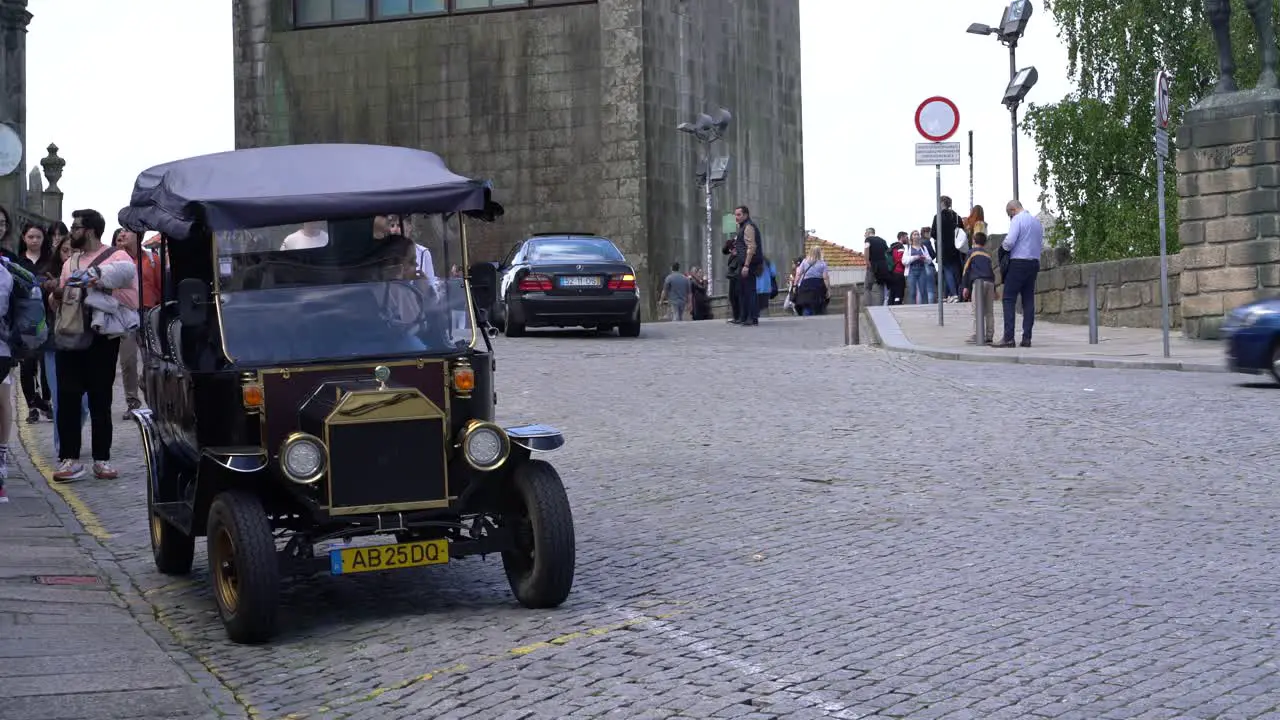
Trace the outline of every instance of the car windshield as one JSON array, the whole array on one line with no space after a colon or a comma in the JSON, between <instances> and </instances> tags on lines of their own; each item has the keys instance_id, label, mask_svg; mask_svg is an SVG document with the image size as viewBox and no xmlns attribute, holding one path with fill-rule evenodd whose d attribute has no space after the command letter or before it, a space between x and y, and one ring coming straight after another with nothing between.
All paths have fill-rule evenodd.
<instances>
[{"instance_id":1,"label":"car windshield","mask_svg":"<svg viewBox=\"0 0 1280 720\"><path fill-rule=\"evenodd\" d=\"M603 262L624 262L625 258L612 242L605 238L593 237L555 237L553 238L536 238L530 241L529 258L531 262L580 262L584 261Z\"/></svg>"},{"instance_id":2,"label":"car windshield","mask_svg":"<svg viewBox=\"0 0 1280 720\"><path fill-rule=\"evenodd\" d=\"M453 352L470 344L474 337L469 305L460 267L462 262L458 217L446 221L439 216L386 216L353 220L310 222L306 224L217 232L220 319L226 355L241 365L278 365L297 362Z\"/></svg>"}]
</instances>

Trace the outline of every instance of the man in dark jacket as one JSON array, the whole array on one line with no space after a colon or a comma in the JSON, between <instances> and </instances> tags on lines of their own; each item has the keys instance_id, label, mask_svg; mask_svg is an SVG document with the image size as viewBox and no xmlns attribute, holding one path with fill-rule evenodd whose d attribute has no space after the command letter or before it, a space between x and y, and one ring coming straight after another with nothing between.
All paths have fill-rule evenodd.
<instances>
[{"instance_id":1,"label":"man in dark jacket","mask_svg":"<svg viewBox=\"0 0 1280 720\"><path fill-rule=\"evenodd\" d=\"M885 240L876 235L875 229L868 227L864 233L864 255L867 265L864 280L867 295L866 304L889 305L890 287L892 283L892 265L889 259L889 247Z\"/></svg>"},{"instance_id":2,"label":"man in dark jacket","mask_svg":"<svg viewBox=\"0 0 1280 720\"><path fill-rule=\"evenodd\" d=\"M994 339L994 307L996 275L993 260L986 248L987 238L985 233L977 232L971 240L971 251L964 265L962 275L962 292L965 300L974 299L974 334L965 341L971 344L991 345ZM981 303L984 321L982 341L978 340L978 310L977 303Z\"/></svg>"},{"instance_id":3,"label":"man in dark jacket","mask_svg":"<svg viewBox=\"0 0 1280 720\"><path fill-rule=\"evenodd\" d=\"M731 259L735 257L739 259L737 274L738 289L738 309L731 323L741 325L758 325L759 310L757 305L756 278L763 266L762 243L758 227L751 218L748 207L744 205L736 207L734 212L738 227Z\"/></svg>"},{"instance_id":4,"label":"man in dark jacket","mask_svg":"<svg viewBox=\"0 0 1280 720\"><path fill-rule=\"evenodd\" d=\"M741 267L740 256L736 255L735 247L736 237L729 237L722 246L722 254L727 255L727 292L731 313L728 323L735 323L740 314L739 303L739 275Z\"/></svg>"},{"instance_id":5,"label":"man in dark jacket","mask_svg":"<svg viewBox=\"0 0 1280 720\"><path fill-rule=\"evenodd\" d=\"M963 259L962 254L955 246L954 238L957 227L961 226L962 222L959 216L952 208L952 199L946 195L940 197L941 207L932 222L932 235L937 243L941 256L946 299L953 302L960 294L960 276L962 272Z\"/></svg>"}]
</instances>

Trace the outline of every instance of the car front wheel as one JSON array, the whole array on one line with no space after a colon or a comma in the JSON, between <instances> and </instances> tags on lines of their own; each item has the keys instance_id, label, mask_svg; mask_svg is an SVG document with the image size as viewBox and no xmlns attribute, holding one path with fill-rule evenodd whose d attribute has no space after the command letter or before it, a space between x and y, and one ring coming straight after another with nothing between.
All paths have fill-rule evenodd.
<instances>
[{"instance_id":1,"label":"car front wheel","mask_svg":"<svg viewBox=\"0 0 1280 720\"><path fill-rule=\"evenodd\" d=\"M1276 381L1280 384L1280 338L1273 344L1271 356L1271 373Z\"/></svg>"},{"instance_id":2,"label":"car front wheel","mask_svg":"<svg viewBox=\"0 0 1280 720\"><path fill-rule=\"evenodd\" d=\"M219 612L229 638L235 643L255 643L267 641L275 634L278 612L280 577L273 535L264 509L256 496L240 491L227 491L216 496L210 508L207 526L208 554L210 575Z\"/></svg>"},{"instance_id":3,"label":"car front wheel","mask_svg":"<svg viewBox=\"0 0 1280 720\"><path fill-rule=\"evenodd\" d=\"M524 606L533 609L553 608L563 603L572 588L576 559L576 544L573 520L568 499L561 478L551 464L540 460L526 460L515 470L512 478L518 507L504 515L504 521L513 535L514 547L502 553L504 569L516 599Z\"/></svg>"}]
</instances>

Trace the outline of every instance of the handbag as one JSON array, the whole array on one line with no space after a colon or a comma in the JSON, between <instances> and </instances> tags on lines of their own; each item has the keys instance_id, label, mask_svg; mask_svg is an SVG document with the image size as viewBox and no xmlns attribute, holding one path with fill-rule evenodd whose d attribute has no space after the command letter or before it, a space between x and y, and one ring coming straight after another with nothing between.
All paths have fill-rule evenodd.
<instances>
[{"instance_id":1,"label":"handbag","mask_svg":"<svg viewBox=\"0 0 1280 720\"><path fill-rule=\"evenodd\" d=\"M956 227L954 237L955 246L957 250L963 253L967 253L969 250L969 244L967 235L962 227Z\"/></svg>"},{"instance_id":2,"label":"handbag","mask_svg":"<svg viewBox=\"0 0 1280 720\"><path fill-rule=\"evenodd\" d=\"M82 285L68 285L63 288L62 296L58 306L53 334L53 345L56 350L65 351L83 350L89 348L96 334L91 327L92 311L84 301L90 288ZM117 253L119 249L111 249L100 254L85 270L91 270Z\"/></svg>"}]
</instances>

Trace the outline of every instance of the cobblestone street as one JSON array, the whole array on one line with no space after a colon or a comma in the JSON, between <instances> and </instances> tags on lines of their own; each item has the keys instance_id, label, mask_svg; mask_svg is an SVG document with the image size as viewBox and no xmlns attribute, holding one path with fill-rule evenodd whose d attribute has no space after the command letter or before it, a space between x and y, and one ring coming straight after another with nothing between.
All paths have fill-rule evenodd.
<instances>
[{"instance_id":1,"label":"cobblestone street","mask_svg":"<svg viewBox=\"0 0 1280 720\"><path fill-rule=\"evenodd\" d=\"M573 594L558 611L529 611L515 605L497 557L399 573L290 582L284 592L283 632L271 646L235 646L225 639L207 583L202 539L191 579L175 581L155 571L149 550L139 443L131 422L116 421L119 481L82 480L72 489L111 536L105 543L181 648L204 664L258 718L818 718L1280 718L1277 663L1280 449L1275 442L1277 388L1247 385L1243 376L946 362L841 345L841 318L765 319L754 329L715 322L647 325L639 340L556 331L497 341L499 420L548 422L566 431L567 446L547 456L565 479L576 518L579 562ZM22 428L27 441L51 453L51 425Z\"/></svg>"}]
</instances>

